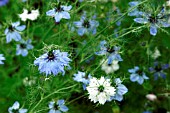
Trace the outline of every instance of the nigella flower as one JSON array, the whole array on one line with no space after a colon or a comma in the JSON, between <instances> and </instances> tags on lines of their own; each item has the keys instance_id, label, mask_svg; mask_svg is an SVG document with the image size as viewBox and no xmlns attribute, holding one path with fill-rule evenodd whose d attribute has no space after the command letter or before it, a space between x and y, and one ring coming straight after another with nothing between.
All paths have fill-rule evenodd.
<instances>
[{"instance_id":1,"label":"nigella flower","mask_svg":"<svg viewBox=\"0 0 170 113\"><path fill-rule=\"evenodd\" d=\"M78 31L78 35L83 36L85 34L87 34L92 33L93 35L96 34L96 27L100 26L99 25L99 22L95 20L89 19L86 18L86 14L83 14L81 17L80 21L78 21L74 22L75 26L78 28L77 33Z\"/></svg>"},{"instance_id":2,"label":"nigella flower","mask_svg":"<svg viewBox=\"0 0 170 113\"><path fill-rule=\"evenodd\" d=\"M89 79L93 77L89 74L88 77L85 72L82 72L78 71L78 74L74 74L74 78L73 79L78 82L82 82L83 84L83 89L85 90L86 89L86 85L90 84L89 83Z\"/></svg>"},{"instance_id":3,"label":"nigella flower","mask_svg":"<svg viewBox=\"0 0 170 113\"><path fill-rule=\"evenodd\" d=\"M56 75L59 73L62 73L63 76L65 73L65 72L64 68L66 67L70 68L69 63L71 61L69 57L68 59L68 53L66 52L62 52L59 50L53 50L51 51L50 51L42 55L38 58L36 58L36 60L34 62L35 66L36 65L40 67L38 68L40 72L41 73L45 73L46 75L46 76L51 74Z\"/></svg>"},{"instance_id":4,"label":"nigella flower","mask_svg":"<svg viewBox=\"0 0 170 113\"><path fill-rule=\"evenodd\" d=\"M131 1L133 2L129 2L129 6L130 6L129 10L133 8L134 8L133 10L128 13L129 16L136 16L137 17L141 15L139 14L143 12L139 11L138 7L136 6L138 6L140 2L138 1ZM137 7L135 8L133 7Z\"/></svg>"},{"instance_id":5,"label":"nigella flower","mask_svg":"<svg viewBox=\"0 0 170 113\"><path fill-rule=\"evenodd\" d=\"M141 24L145 24L148 23L150 27L150 34L154 36L157 34L157 28L162 27L170 27L170 24L168 23L167 16L165 14L165 9L163 8L160 13L156 15L154 14L144 13L144 12L140 14L144 17L140 18L135 18L134 21Z\"/></svg>"},{"instance_id":6,"label":"nigella flower","mask_svg":"<svg viewBox=\"0 0 170 113\"><path fill-rule=\"evenodd\" d=\"M69 110L67 106L63 105L65 104L65 102L62 98L61 100L58 100L57 103L53 101L52 100L49 104L49 109L50 109L49 113L56 113L67 112Z\"/></svg>"},{"instance_id":7,"label":"nigella flower","mask_svg":"<svg viewBox=\"0 0 170 113\"><path fill-rule=\"evenodd\" d=\"M5 61L5 56L4 58L3 54L0 54L0 64L4 64L3 61L4 59Z\"/></svg>"},{"instance_id":8,"label":"nigella flower","mask_svg":"<svg viewBox=\"0 0 170 113\"><path fill-rule=\"evenodd\" d=\"M114 96L115 95L115 91L116 91L115 87L112 87L111 84L110 79L106 79L103 77L102 77L99 79L98 79L94 77L90 79L90 82L88 87L87 85L87 90L89 95L89 99L95 103L98 102L101 104L103 104L107 101L111 101L111 96Z\"/></svg>"},{"instance_id":9,"label":"nigella flower","mask_svg":"<svg viewBox=\"0 0 170 113\"><path fill-rule=\"evenodd\" d=\"M122 80L121 82L120 78L116 78L114 81L116 85L116 94L112 97L111 98L118 101L122 101L123 99L123 95L127 93L128 91L128 90L126 86L122 84Z\"/></svg>"},{"instance_id":10,"label":"nigella flower","mask_svg":"<svg viewBox=\"0 0 170 113\"><path fill-rule=\"evenodd\" d=\"M119 61L123 61L123 60L120 55L119 53L120 47L119 46L107 47L106 46L107 42L105 40L100 42L100 47L101 51L97 52L94 53L97 55L106 55L108 58L108 65L112 64L112 61L115 60Z\"/></svg>"},{"instance_id":11,"label":"nigella flower","mask_svg":"<svg viewBox=\"0 0 170 113\"><path fill-rule=\"evenodd\" d=\"M7 43L11 42L12 38L13 39L16 41L20 41L21 39L21 34L20 36L19 31L23 31L26 27L25 25L18 26L20 25L20 22L14 22L16 23L11 23L13 24L8 27L8 29L7 27L5 31L6 37L6 41Z\"/></svg>"},{"instance_id":12,"label":"nigella flower","mask_svg":"<svg viewBox=\"0 0 170 113\"><path fill-rule=\"evenodd\" d=\"M37 19L40 14L39 15L39 10L37 9L38 10L33 10L29 11L26 9L22 9L25 11L21 14L19 14L19 18L20 17L22 21L26 21L27 19L32 20L32 21Z\"/></svg>"},{"instance_id":13,"label":"nigella flower","mask_svg":"<svg viewBox=\"0 0 170 113\"><path fill-rule=\"evenodd\" d=\"M28 50L33 49L33 46L31 44L31 40L29 39L26 41L22 40L21 39L20 44L17 45L16 54L17 55L27 56L28 52Z\"/></svg>"},{"instance_id":14,"label":"nigella flower","mask_svg":"<svg viewBox=\"0 0 170 113\"><path fill-rule=\"evenodd\" d=\"M71 6L66 6L60 5L60 2L57 7L53 8L53 9L46 12L47 17L48 16L50 16L54 17L54 18L57 23L61 21L60 20L63 18L66 19L70 19L70 14L67 12L71 10L72 6L70 5Z\"/></svg>"},{"instance_id":15,"label":"nigella flower","mask_svg":"<svg viewBox=\"0 0 170 113\"><path fill-rule=\"evenodd\" d=\"M116 6L116 11L118 16L121 17L122 15L122 14L119 8L117 7ZM121 24L122 19L121 19L117 21L116 24L118 26L122 25Z\"/></svg>"},{"instance_id":16,"label":"nigella flower","mask_svg":"<svg viewBox=\"0 0 170 113\"><path fill-rule=\"evenodd\" d=\"M0 0L0 7L6 5L9 1L10 0Z\"/></svg>"},{"instance_id":17,"label":"nigella flower","mask_svg":"<svg viewBox=\"0 0 170 113\"><path fill-rule=\"evenodd\" d=\"M103 59L101 62L102 66L101 68L104 72L105 70L106 75L107 74L113 73L119 69L119 65L117 60L113 60L111 64L108 64L108 60Z\"/></svg>"},{"instance_id":18,"label":"nigella flower","mask_svg":"<svg viewBox=\"0 0 170 113\"><path fill-rule=\"evenodd\" d=\"M13 106L8 108L8 112L11 113L25 113L29 110L25 109L19 108L20 105L18 101L16 101L13 105Z\"/></svg>"},{"instance_id":19,"label":"nigella flower","mask_svg":"<svg viewBox=\"0 0 170 113\"><path fill-rule=\"evenodd\" d=\"M149 79L146 75L142 70L140 70L138 66L135 66L134 69L129 69L128 72L131 73L130 78L131 81L134 82L138 82L140 85L143 84L144 80L147 79L145 80Z\"/></svg>"},{"instance_id":20,"label":"nigella flower","mask_svg":"<svg viewBox=\"0 0 170 113\"><path fill-rule=\"evenodd\" d=\"M154 62L154 67L150 67L149 70L151 73L154 73L154 79L157 80L159 76L165 79L166 77L166 73L165 75L164 70L169 68L170 67L169 64L159 64L158 62Z\"/></svg>"}]
</instances>

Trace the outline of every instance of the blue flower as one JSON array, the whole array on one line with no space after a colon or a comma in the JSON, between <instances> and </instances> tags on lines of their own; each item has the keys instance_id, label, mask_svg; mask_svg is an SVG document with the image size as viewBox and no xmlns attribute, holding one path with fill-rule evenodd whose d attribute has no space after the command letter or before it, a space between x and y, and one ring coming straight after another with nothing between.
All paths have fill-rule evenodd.
<instances>
[{"instance_id":1,"label":"blue flower","mask_svg":"<svg viewBox=\"0 0 170 113\"><path fill-rule=\"evenodd\" d=\"M122 15L122 14L119 8L117 7L116 6L116 11L118 16L121 17ZM122 19L119 19L116 23L117 26L120 26L121 24Z\"/></svg>"},{"instance_id":2,"label":"blue flower","mask_svg":"<svg viewBox=\"0 0 170 113\"><path fill-rule=\"evenodd\" d=\"M5 64L1 61L5 60L5 56L4 58L3 54L0 54L0 64Z\"/></svg>"},{"instance_id":3,"label":"blue flower","mask_svg":"<svg viewBox=\"0 0 170 113\"><path fill-rule=\"evenodd\" d=\"M167 20L166 18L168 17L166 16L164 8L163 8L160 13L156 15L147 13L142 12L144 13L141 13L141 16L143 16L143 19L142 17L140 18L135 18L134 21L138 23L143 24L149 23L150 29L150 34L154 36L157 34L157 28L162 27L170 27L170 25Z\"/></svg>"},{"instance_id":4,"label":"blue flower","mask_svg":"<svg viewBox=\"0 0 170 113\"><path fill-rule=\"evenodd\" d=\"M23 31L26 27L25 25L18 26L20 25L20 22L14 22L16 23L12 23L12 25L7 28L6 28L5 32L6 36L6 41L7 43L11 42L12 38L13 39L16 41L20 41L21 39L21 34L20 36L19 31Z\"/></svg>"},{"instance_id":5,"label":"blue flower","mask_svg":"<svg viewBox=\"0 0 170 113\"><path fill-rule=\"evenodd\" d=\"M78 21L74 22L75 26L78 28L77 33L78 31L78 35L83 36L85 34L87 34L92 33L93 35L96 34L96 27L100 26L99 25L99 22L95 20L88 19L86 18L86 14L83 14L80 21Z\"/></svg>"},{"instance_id":6,"label":"blue flower","mask_svg":"<svg viewBox=\"0 0 170 113\"><path fill-rule=\"evenodd\" d=\"M133 2L129 2L130 8L129 9L130 11L133 7L134 9L127 14L130 16L136 16L137 17L141 15L139 14L143 12L139 11L138 7L136 6L138 6L140 2L138 1L131 1ZM134 8L135 7L137 8Z\"/></svg>"},{"instance_id":7,"label":"blue flower","mask_svg":"<svg viewBox=\"0 0 170 113\"><path fill-rule=\"evenodd\" d=\"M129 69L128 72L131 73L130 78L131 81L134 82L138 82L140 85L143 84L144 80L147 79L145 80L149 79L144 72L140 70L138 66L135 66L134 69Z\"/></svg>"},{"instance_id":8,"label":"blue flower","mask_svg":"<svg viewBox=\"0 0 170 113\"><path fill-rule=\"evenodd\" d=\"M51 51L50 51L42 55L34 61L34 64L40 67L38 68L40 72L41 73L45 73L46 75L46 76L51 74L56 75L59 73L62 73L63 76L65 73L64 67L65 69L66 65L69 69L70 68L69 63L71 61L68 57L68 53L66 52L60 52L60 50L53 50Z\"/></svg>"},{"instance_id":9,"label":"blue flower","mask_svg":"<svg viewBox=\"0 0 170 113\"><path fill-rule=\"evenodd\" d=\"M127 93L128 91L127 87L124 85L123 85L121 80L119 79L121 78L117 78L113 81L116 83L116 92L115 96L111 97L111 101L113 99L118 101L122 101L123 99L123 95Z\"/></svg>"},{"instance_id":10,"label":"blue flower","mask_svg":"<svg viewBox=\"0 0 170 113\"><path fill-rule=\"evenodd\" d=\"M83 84L83 89L85 90L86 89L86 85L90 84L89 83L90 78L92 78L92 77L89 73L88 77L85 72L82 72L78 71L78 74L74 74L74 78L73 79L78 82L82 82Z\"/></svg>"},{"instance_id":11,"label":"blue flower","mask_svg":"<svg viewBox=\"0 0 170 113\"><path fill-rule=\"evenodd\" d=\"M142 113L153 113L150 111L145 111Z\"/></svg>"},{"instance_id":12,"label":"blue flower","mask_svg":"<svg viewBox=\"0 0 170 113\"><path fill-rule=\"evenodd\" d=\"M49 103L49 107L50 109L49 113L58 113L67 112L69 110L67 106L64 105L64 103L65 103L63 99L59 100L58 99L57 103L53 101Z\"/></svg>"},{"instance_id":13,"label":"blue flower","mask_svg":"<svg viewBox=\"0 0 170 113\"><path fill-rule=\"evenodd\" d=\"M9 1L10 0L0 0L0 7L6 5Z\"/></svg>"},{"instance_id":14,"label":"blue flower","mask_svg":"<svg viewBox=\"0 0 170 113\"><path fill-rule=\"evenodd\" d=\"M165 79L166 78L166 74L163 72L164 70L169 68L170 67L169 64L164 64L160 65L158 62L154 62L154 67L150 67L149 70L151 73L154 73L154 79L157 80L159 76Z\"/></svg>"},{"instance_id":15,"label":"blue flower","mask_svg":"<svg viewBox=\"0 0 170 113\"><path fill-rule=\"evenodd\" d=\"M116 46L111 47L107 47L105 46L107 43L105 40L100 42L100 46L98 47L100 47L100 51L99 52L95 52L96 55L106 55L108 58L108 65L113 63L111 62L114 60L120 61L124 61L123 60L120 55L119 53L120 47Z\"/></svg>"},{"instance_id":16,"label":"blue flower","mask_svg":"<svg viewBox=\"0 0 170 113\"><path fill-rule=\"evenodd\" d=\"M70 19L70 14L67 12L71 10L72 6L66 6L60 5L60 2L58 6L58 7L53 8L53 9L46 12L47 17L48 16L50 16L54 17L54 18L57 23L61 21L60 20L63 18L66 19Z\"/></svg>"},{"instance_id":17,"label":"blue flower","mask_svg":"<svg viewBox=\"0 0 170 113\"><path fill-rule=\"evenodd\" d=\"M17 100L13 105L13 106L8 108L8 112L11 113L25 113L29 110L25 109L20 109L22 108L19 109L20 104L19 103Z\"/></svg>"},{"instance_id":18,"label":"blue flower","mask_svg":"<svg viewBox=\"0 0 170 113\"><path fill-rule=\"evenodd\" d=\"M30 39L26 41L22 40L20 41L21 43L17 45L16 55L18 55L27 56L28 52L28 50L33 49L33 46L31 44L31 40Z\"/></svg>"}]
</instances>

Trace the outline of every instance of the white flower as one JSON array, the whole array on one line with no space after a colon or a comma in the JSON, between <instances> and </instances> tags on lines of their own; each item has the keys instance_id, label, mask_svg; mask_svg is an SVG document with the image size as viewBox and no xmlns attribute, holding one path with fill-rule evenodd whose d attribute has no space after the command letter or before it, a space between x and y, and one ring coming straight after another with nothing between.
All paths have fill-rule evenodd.
<instances>
[{"instance_id":1,"label":"white flower","mask_svg":"<svg viewBox=\"0 0 170 113\"><path fill-rule=\"evenodd\" d=\"M148 100L153 101L157 100L157 96L153 94L147 94L146 97Z\"/></svg>"},{"instance_id":2,"label":"white flower","mask_svg":"<svg viewBox=\"0 0 170 113\"><path fill-rule=\"evenodd\" d=\"M151 56L153 59L157 59L160 55L161 56L160 52L157 47L156 47L154 51Z\"/></svg>"},{"instance_id":3,"label":"white flower","mask_svg":"<svg viewBox=\"0 0 170 113\"><path fill-rule=\"evenodd\" d=\"M32 21L37 19L40 14L39 15L39 10L38 9L36 10L31 10L30 12L26 9L22 9L25 11L21 14L19 14L19 18L20 17L22 21L26 21L27 19L32 20Z\"/></svg>"},{"instance_id":4,"label":"white flower","mask_svg":"<svg viewBox=\"0 0 170 113\"><path fill-rule=\"evenodd\" d=\"M102 77L99 79L98 79L94 77L90 79L90 82L88 87L87 85L87 90L89 95L89 99L95 103L98 102L101 104L103 104L107 101L111 101L111 96L114 96L116 92L114 91L116 91L115 87L112 87L111 84L110 79L106 79L103 77Z\"/></svg>"},{"instance_id":5,"label":"white flower","mask_svg":"<svg viewBox=\"0 0 170 113\"><path fill-rule=\"evenodd\" d=\"M102 67L100 68L104 71L105 71L106 74L112 73L118 70L119 69L119 65L117 60L113 60L111 64L108 65L108 60L103 60L101 61Z\"/></svg>"}]
</instances>

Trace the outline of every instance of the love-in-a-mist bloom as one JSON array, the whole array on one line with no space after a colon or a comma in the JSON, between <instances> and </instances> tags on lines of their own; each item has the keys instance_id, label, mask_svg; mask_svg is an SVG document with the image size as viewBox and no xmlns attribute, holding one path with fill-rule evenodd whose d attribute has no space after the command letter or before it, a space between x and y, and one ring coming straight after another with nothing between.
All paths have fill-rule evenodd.
<instances>
[{"instance_id":1,"label":"love-in-a-mist bloom","mask_svg":"<svg viewBox=\"0 0 170 113\"><path fill-rule=\"evenodd\" d=\"M69 110L67 106L65 106L65 102L62 98L61 100L56 101L58 102L52 101L49 103L49 109L50 109L49 113L58 113L67 112Z\"/></svg>"},{"instance_id":2,"label":"love-in-a-mist bloom","mask_svg":"<svg viewBox=\"0 0 170 113\"><path fill-rule=\"evenodd\" d=\"M166 78L166 74L165 74L164 70L168 69L170 67L169 64L160 64L160 63L156 61L155 63L154 61L154 66L149 68L149 70L152 74L153 73L155 81L156 79L157 81L158 77L160 77L165 79Z\"/></svg>"},{"instance_id":3,"label":"love-in-a-mist bloom","mask_svg":"<svg viewBox=\"0 0 170 113\"><path fill-rule=\"evenodd\" d=\"M114 81L116 85L116 94L112 97L110 98L118 101L122 101L123 99L123 95L127 93L128 91L127 87L124 85L123 85L121 80L119 79L121 78L116 78Z\"/></svg>"},{"instance_id":4,"label":"love-in-a-mist bloom","mask_svg":"<svg viewBox=\"0 0 170 113\"><path fill-rule=\"evenodd\" d=\"M141 17L142 16L144 17L135 18L134 21L141 24L148 24L150 28L150 34L154 36L157 34L157 29L161 27L170 27L170 23L169 25L166 14L164 7L159 14L146 13L144 12L140 13Z\"/></svg>"},{"instance_id":5,"label":"love-in-a-mist bloom","mask_svg":"<svg viewBox=\"0 0 170 113\"><path fill-rule=\"evenodd\" d=\"M115 46L109 47L106 46L107 42L104 40L105 41L101 41L99 46L100 50L99 52L95 52L96 55L106 55L108 59L108 65L112 64L113 59L114 60L119 61L123 61L123 60L120 55L119 53L120 47L119 46Z\"/></svg>"},{"instance_id":6,"label":"love-in-a-mist bloom","mask_svg":"<svg viewBox=\"0 0 170 113\"><path fill-rule=\"evenodd\" d=\"M57 75L58 73L62 73L63 76L65 73L65 72L64 68L66 67L70 68L69 63L71 60L72 59L68 58L68 53L66 52L62 52L59 50L53 50L51 51L50 51L42 55L34 61L34 64L38 66L39 68L37 69L41 72L39 73L45 73L47 77L47 75L49 75L54 74L52 75Z\"/></svg>"},{"instance_id":7,"label":"love-in-a-mist bloom","mask_svg":"<svg viewBox=\"0 0 170 113\"><path fill-rule=\"evenodd\" d=\"M0 0L0 7L6 5L9 1L10 0Z\"/></svg>"},{"instance_id":8,"label":"love-in-a-mist bloom","mask_svg":"<svg viewBox=\"0 0 170 113\"><path fill-rule=\"evenodd\" d=\"M20 108L20 105L18 101L16 101L13 105L13 106L8 108L8 112L11 113L27 113L28 110L26 109Z\"/></svg>"},{"instance_id":9,"label":"love-in-a-mist bloom","mask_svg":"<svg viewBox=\"0 0 170 113\"><path fill-rule=\"evenodd\" d=\"M0 64L4 64L3 60L5 60L5 58L3 54L0 54Z\"/></svg>"},{"instance_id":10,"label":"love-in-a-mist bloom","mask_svg":"<svg viewBox=\"0 0 170 113\"><path fill-rule=\"evenodd\" d=\"M46 15L49 16L54 17L54 18L56 22L60 22L60 21L62 18L66 19L70 19L70 16L69 11L71 10L72 6L70 5L71 6L66 6L60 5L60 2L57 7L53 8L53 9L46 12Z\"/></svg>"},{"instance_id":11,"label":"love-in-a-mist bloom","mask_svg":"<svg viewBox=\"0 0 170 113\"><path fill-rule=\"evenodd\" d=\"M17 46L16 51L16 55L18 55L27 56L28 52L28 50L33 49L33 47L31 43L31 39L26 40L28 41L21 40L19 45L18 43Z\"/></svg>"},{"instance_id":12,"label":"love-in-a-mist bloom","mask_svg":"<svg viewBox=\"0 0 170 113\"><path fill-rule=\"evenodd\" d=\"M87 90L89 95L89 99L95 103L98 102L101 104L103 104L107 101L111 101L111 96L114 96L116 92L114 91L116 91L115 87L111 86L111 82L110 79L106 79L103 77L102 77L99 79L98 79L94 77L90 79L90 82L88 87L87 85Z\"/></svg>"},{"instance_id":13,"label":"love-in-a-mist bloom","mask_svg":"<svg viewBox=\"0 0 170 113\"><path fill-rule=\"evenodd\" d=\"M79 70L77 74L76 75L75 73L73 78L75 81L83 83L83 89L85 90L87 85L89 84L90 77L91 79L92 77L89 73L87 76L85 72L80 72Z\"/></svg>"},{"instance_id":14,"label":"love-in-a-mist bloom","mask_svg":"<svg viewBox=\"0 0 170 113\"><path fill-rule=\"evenodd\" d=\"M142 70L140 70L138 66L135 66L133 69L129 69L128 72L131 73L130 78L131 81L134 82L138 82L140 85L143 84L144 80L147 79L145 80L149 79L146 75Z\"/></svg>"},{"instance_id":15,"label":"love-in-a-mist bloom","mask_svg":"<svg viewBox=\"0 0 170 113\"><path fill-rule=\"evenodd\" d=\"M86 18L86 14L84 13L81 17L80 21L78 21L74 22L74 25L78 28L77 31L78 35L83 36L85 34L91 34L89 33L93 34L96 34L96 30L97 32L96 27L100 26L99 25L99 22L93 19L90 19Z\"/></svg>"},{"instance_id":16,"label":"love-in-a-mist bloom","mask_svg":"<svg viewBox=\"0 0 170 113\"><path fill-rule=\"evenodd\" d=\"M143 12L139 10L137 6L138 6L140 2L138 1L131 1L130 3L129 1L129 6L130 6L129 10L132 10L127 14L130 16L136 16L137 17L141 15L139 14Z\"/></svg>"},{"instance_id":17,"label":"love-in-a-mist bloom","mask_svg":"<svg viewBox=\"0 0 170 113\"><path fill-rule=\"evenodd\" d=\"M34 10L28 11L27 9L23 9L23 13L18 15L20 16L18 17L20 17L22 21L26 21L27 19L32 20L32 21L37 19L40 14L39 15L39 10L37 9L38 10Z\"/></svg>"},{"instance_id":18,"label":"love-in-a-mist bloom","mask_svg":"<svg viewBox=\"0 0 170 113\"><path fill-rule=\"evenodd\" d=\"M20 22L14 22L16 23L12 23L9 27L5 29L6 38L6 42L8 43L12 41L13 38L15 41L20 41L21 40L21 36L19 32L23 31L24 29L25 31L26 26L24 25L20 25Z\"/></svg>"},{"instance_id":19,"label":"love-in-a-mist bloom","mask_svg":"<svg viewBox=\"0 0 170 113\"><path fill-rule=\"evenodd\" d=\"M119 65L118 62L120 61L114 60L113 60L111 64L108 64L108 60L103 59L101 62L102 65L101 68L104 72L105 71L106 74L109 74L114 72L118 70L119 69Z\"/></svg>"}]
</instances>

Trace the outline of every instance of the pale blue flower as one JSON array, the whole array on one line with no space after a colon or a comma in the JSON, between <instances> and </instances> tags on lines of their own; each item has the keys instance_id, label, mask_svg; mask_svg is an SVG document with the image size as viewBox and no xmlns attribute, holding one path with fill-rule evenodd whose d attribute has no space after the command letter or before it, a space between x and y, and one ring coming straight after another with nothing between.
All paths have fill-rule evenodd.
<instances>
[{"instance_id":1,"label":"pale blue flower","mask_svg":"<svg viewBox=\"0 0 170 113\"><path fill-rule=\"evenodd\" d=\"M166 77L166 73L165 75L164 70L168 69L170 67L169 64L158 64L160 63L156 61L155 63L154 61L154 67L150 67L149 70L152 74L153 72L154 78L154 80L157 80L159 76L163 78L164 80Z\"/></svg>"},{"instance_id":2,"label":"pale blue flower","mask_svg":"<svg viewBox=\"0 0 170 113\"><path fill-rule=\"evenodd\" d=\"M165 13L165 9L163 8L160 13L156 15L147 13L142 12L144 13L140 13L142 14L140 15L144 17L136 18L135 17L134 21L141 24L146 24L148 23L150 27L150 34L154 36L157 34L157 28L162 27L170 27L170 24L168 22L167 17Z\"/></svg>"},{"instance_id":3,"label":"pale blue flower","mask_svg":"<svg viewBox=\"0 0 170 113\"><path fill-rule=\"evenodd\" d=\"M78 21L74 22L75 26L79 29L77 31L78 35L83 36L85 34L87 34L92 33L93 35L96 34L96 30L97 32L96 27L100 26L99 25L99 22L95 20L89 19L86 18L86 14L83 14L81 17L80 21Z\"/></svg>"},{"instance_id":4,"label":"pale blue flower","mask_svg":"<svg viewBox=\"0 0 170 113\"><path fill-rule=\"evenodd\" d=\"M34 62L35 65L39 66L38 71L39 69L40 73L45 73L46 75L46 76L51 74L56 75L59 73L62 73L63 76L65 73L65 72L64 68L66 67L70 68L69 63L71 60L72 59L68 58L68 53L66 52L62 52L59 50L52 50L54 51L50 51L42 55L38 58L36 58L36 60Z\"/></svg>"},{"instance_id":5,"label":"pale blue flower","mask_svg":"<svg viewBox=\"0 0 170 113\"><path fill-rule=\"evenodd\" d=\"M14 22L16 23L12 23L12 25L7 28L6 28L5 32L6 36L6 42L8 43L12 41L13 38L15 41L20 41L21 39L21 35L18 33L20 32L24 30L25 30L26 26L24 25L19 26L20 24L20 22Z\"/></svg>"},{"instance_id":6,"label":"pale blue flower","mask_svg":"<svg viewBox=\"0 0 170 113\"><path fill-rule=\"evenodd\" d=\"M20 106L19 102L17 100L13 105L13 106L8 108L8 112L11 113L27 113L28 110L26 109L19 108Z\"/></svg>"},{"instance_id":7,"label":"pale blue flower","mask_svg":"<svg viewBox=\"0 0 170 113\"><path fill-rule=\"evenodd\" d=\"M127 93L128 91L127 87L124 85L123 85L121 80L119 79L121 78L116 78L114 81L116 85L116 93L112 98L111 96L111 101L113 99L118 101L122 101L123 99L123 95Z\"/></svg>"},{"instance_id":8,"label":"pale blue flower","mask_svg":"<svg viewBox=\"0 0 170 113\"><path fill-rule=\"evenodd\" d=\"M120 47L119 46L107 47L106 46L107 42L105 40L100 42L100 47L99 45L100 51L99 52L95 52L96 55L106 55L108 58L108 64L111 64L113 60L122 61L123 61L123 60L120 55L119 53Z\"/></svg>"},{"instance_id":9,"label":"pale blue flower","mask_svg":"<svg viewBox=\"0 0 170 113\"><path fill-rule=\"evenodd\" d=\"M90 84L89 83L90 78L92 78L92 77L89 73L88 77L85 72L82 72L78 71L78 74L74 74L74 77L73 78L75 81L83 83L83 89L85 90L86 89L86 85Z\"/></svg>"},{"instance_id":10,"label":"pale blue flower","mask_svg":"<svg viewBox=\"0 0 170 113\"><path fill-rule=\"evenodd\" d=\"M58 100L57 103L53 101L52 100L49 104L49 109L50 109L49 113L58 113L67 112L69 110L67 106L63 105L65 104L65 102L62 98L61 100Z\"/></svg>"},{"instance_id":11,"label":"pale blue flower","mask_svg":"<svg viewBox=\"0 0 170 113\"><path fill-rule=\"evenodd\" d=\"M127 14L130 16L136 16L137 17L141 15L139 14L143 12L139 11L138 7L136 6L138 6L140 2L138 1L131 1L133 2L129 2L129 6L130 6L129 10L132 10ZM133 10L130 9L132 9L133 7ZM134 8L134 7L135 7L136 8Z\"/></svg>"},{"instance_id":12,"label":"pale blue flower","mask_svg":"<svg viewBox=\"0 0 170 113\"><path fill-rule=\"evenodd\" d=\"M0 7L6 5L9 1L10 0L0 0Z\"/></svg>"},{"instance_id":13,"label":"pale blue flower","mask_svg":"<svg viewBox=\"0 0 170 113\"><path fill-rule=\"evenodd\" d=\"M27 57L28 51L28 50L33 49L33 47L31 43L31 40L29 39L26 41L22 40L21 39L20 44L17 45L16 54L17 55L21 55L25 57L26 55Z\"/></svg>"},{"instance_id":14,"label":"pale blue flower","mask_svg":"<svg viewBox=\"0 0 170 113\"><path fill-rule=\"evenodd\" d=\"M5 60L5 56L4 58L3 54L0 54L0 64L4 64L3 60Z\"/></svg>"},{"instance_id":15,"label":"pale blue flower","mask_svg":"<svg viewBox=\"0 0 170 113\"><path fill-rule=\"evenodd\" d=\"M72 6L71 5L69 6L65 6L61 5L61 7L59 3L58 7L53 8L53 9L46 12L46 15L49 16L54 17L54 18L56 22L61 22L59 21L63 18L66 19L70 19L70 14L67 12L71 10Z\"/></svg>"},{"instance_id":16,"label":"pale blue flower","mask_svg":"<svg viewBox=\"0 0 170 113\"><path fill-rule=\"evenodd\" d=\"M140 85L143 84L144 80L147 79L145 80L149 79L144 72L140 70L138 66L135 66L134 69L129 69L128 72L131 73L130 78L131 81L134 82L138 82Z\"/></svg>"}]
</instances>

